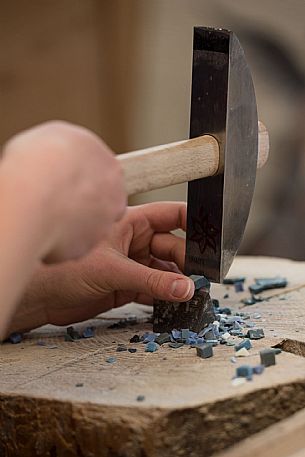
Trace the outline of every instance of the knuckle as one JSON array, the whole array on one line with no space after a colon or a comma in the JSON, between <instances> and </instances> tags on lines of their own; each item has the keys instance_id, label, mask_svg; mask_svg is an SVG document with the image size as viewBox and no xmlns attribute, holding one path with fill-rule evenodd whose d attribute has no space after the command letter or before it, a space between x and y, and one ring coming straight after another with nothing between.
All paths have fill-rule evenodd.
<instances>
[{"instance_id":1,"label":"knuckle","mask_svg":"<svg viewBox=\"0 0 305 457\"><path fill-rule=\"evenodd\" d=\"M152 295L162 295L164 292L164 282L161 273L156 271L156 272L153 271L148 273L147 280L147 284L150 291L151 291Z\"/></svg>"}]
</instances>

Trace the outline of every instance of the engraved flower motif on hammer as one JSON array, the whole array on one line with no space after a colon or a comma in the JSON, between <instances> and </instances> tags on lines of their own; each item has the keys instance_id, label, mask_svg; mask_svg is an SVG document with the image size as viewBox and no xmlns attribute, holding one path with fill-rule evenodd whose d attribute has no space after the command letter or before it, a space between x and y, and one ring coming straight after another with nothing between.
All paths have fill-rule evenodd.
<instances>
[{"instance_id":1,"label":"engraved flower motif on hammer","mask_svg":"<svg viewBox=\"0 0 305 457\"><path fill-rule=\"evenodd\" d=\"M193 232L189 239L198 243L201 254L205 252L207 248L211 248L216 254L217 245L216 241L219 230L211 223L210 219L210 215L205 212L202 207L199 212L199 217L192 217L192 222Z\"/></svg>"}]
</instances>

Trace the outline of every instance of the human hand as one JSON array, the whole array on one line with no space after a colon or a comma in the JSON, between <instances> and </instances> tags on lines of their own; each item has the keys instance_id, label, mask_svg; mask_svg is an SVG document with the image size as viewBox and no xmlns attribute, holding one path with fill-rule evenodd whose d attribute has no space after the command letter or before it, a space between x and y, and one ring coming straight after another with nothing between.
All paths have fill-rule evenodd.
<instances>
[{"instance_id":1,"label":"human hand","mask_svg":"<svg viewBox=\"0 0 305 457\"><path fill-rule=\"evenodd\" d=\"M176 228L186 229L186 203L164 202L144 205L136 207L129 207L121 221L115 224L110 237L102 242L84 258L52 266L43 266L35 276L14 318L12 331L29 329L47 323L65 325L90 318L113 307L117 307L132 301L148 304L152 304L154 298L175 301L186 301L193 296L194 286L192 281L181 274L184 264L185 240L171 233ZM37 306L42 308L33 315L29 308ZM37 315L44 316L42 321L37 320Z\"/></svg>"},{"instance_id":2,"label":"human hand","mask_svg":"<svg viewBox=\"0 0 305 457\"><path fill-rule=\"evenodd\" d=\"M14 136L3 148L3 157L1 163L1 171L2 183L6 181L4 188L8 194L18 193L20 204L27 207L27 217L33 220L36 235L40 224L41 245L38 257L48 262L60 261L79 257L89 251L93 246L110 232L112 224L122 216L126 205L126 198L124 190L122 173L119 164L105 143L89 130L62 121L53 121L45 123Z\"/></svg>"}]
</instances>

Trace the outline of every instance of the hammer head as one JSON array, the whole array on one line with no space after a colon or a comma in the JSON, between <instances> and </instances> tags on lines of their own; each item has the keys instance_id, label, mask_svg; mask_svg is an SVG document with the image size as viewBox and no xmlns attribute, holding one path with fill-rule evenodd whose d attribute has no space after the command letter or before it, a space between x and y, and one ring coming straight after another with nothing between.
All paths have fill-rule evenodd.
<instances>
[{"instance_id":1,"label":"hammer head","mask_svg":"<svg viewBox=\"0 0 305 457\"><path fill-rule=\"evenodd\" d=\"M255 185L258 149L258 123L255 94L250 71L245 59L245 55L237 38L231 31L197 27L194 30L192 89L190 133L191 138L206 134L214 135L219 145L219 170L215 176L190 182L188 186L188 203L185 269L187 275L196 274L203 275L215 282L221 282L229 270L242 238L248 217Z\"/></svg>"}]
</instances>

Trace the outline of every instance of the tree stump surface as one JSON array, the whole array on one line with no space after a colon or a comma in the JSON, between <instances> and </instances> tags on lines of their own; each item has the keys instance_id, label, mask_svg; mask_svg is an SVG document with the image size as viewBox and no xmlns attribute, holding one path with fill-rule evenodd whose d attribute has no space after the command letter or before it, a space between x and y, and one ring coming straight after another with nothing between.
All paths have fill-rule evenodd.
<instances>
[{"instance_id":1,"label":"tree stump surface","mask_svg":"<svg viewBox=\"0 0 305 457\"><path fill-rule=\"evenodd\" d=\"M175 454L181 456L210 456L230 447L305 408L305 263L273 258L238 257L232 266L229 276L242 275L247 277L245 288L252 283L254 277L286 276L289 282L286 289L265 292L260 295L267 297L276 294L272 299L244 307L240 300L249 295L249 291L234 293L234 286L212 285L211 296L220 300L220 305L253 314L260 313L262 318L255 321L258 328L264 328L265 338L253 342L249 357L239 359L235 365L229 361L234 354L234 347L220 345L214 348L214 357L207 359L196 357L196 349L187 346L172 350L166 343L156 353L146 353L143 343L128 343L131 336L153 330L151 324L145 322L152 312L152 308L135 304L130 304L102 315L92 321L74 325L79 331L90 325L96 326L96 336L92 339L84 339L70 343L64 341L65 328L46 326L27 334L21 344L14 345L7 343L0 346L0 456L57 456L157 457ZM237 366L245 364L254 365L259 364L259 350L280 344L284 351L276 357L277 365L266 369L263 374L235 388L231 382ZM121 329L108 329L109 325L131 315L138 316L138 324ZM138 348L136 353L116 352L118 343L124 343L130 348ZM112 364L106 362L107 357L116 357L116 362ZM144 401L138 401L137 396L144 396ZM45 346L37 345L43 340Z\"/></svg>"}]
</instances>

